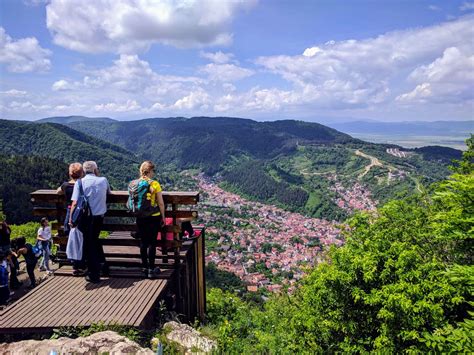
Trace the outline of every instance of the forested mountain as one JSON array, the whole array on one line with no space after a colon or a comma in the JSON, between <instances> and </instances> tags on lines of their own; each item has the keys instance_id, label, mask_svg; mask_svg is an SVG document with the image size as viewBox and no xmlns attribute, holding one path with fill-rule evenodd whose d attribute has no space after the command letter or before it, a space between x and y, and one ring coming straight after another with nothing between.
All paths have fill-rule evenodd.
<instances>
[{"instance_id":1,"label":"forested mountain","mask_svg":"<svg viewBox=\"0 0 474 355\"><path fill-rule=\"evenodd\" d=\"M114 122L115 120L105 117L96 117L74 116L57 116L55 117L50 117L37 120L35 123L53 123L62 124L64 125L73 123L78 122L86 122L90 121L99 122Z\"/></svg>"},{"instance_id":2,"label":"forested mountain","mask_svg":"<svg viewBox=\"0 0 474 355\"><path fill-rule=\"evenodd\" d=\"M109 179L113 188L124 188L131 177L135 176L138 168L139 159L132 153L120 147L93 137L63 125L51 123L34 124L26 122L0 120L0 154L7 155L23 155L45 157L68 163L77 161L94 160L98 162L99 168Z\"/></svg>"},{"instance_id":3,"label":"forested mountain","mask_svg":"<svg viewBox=\"0 0 474 355\"><path fill-rule=\"evenodd\" d=\"M128 181L136 175L139 162L144 159L151 159L157 163L161 178L170 180L172 174L192 167L217 178L225 188L249 198L273 204L320 218L342 220L362 203L363 207L370 207L373 200L384 202L394 197L409 194L420 189L421 185L442 179L449 174L447 167L452 158L460 157L460 151L439 147L427 147L417 150L405 150L397 146L366 143L319 124L288 120L272 122L258 122L246 119L197 117L193 118L160 118L135 121L115 121L102 118L82 120L80 116L47 119L60 122L68 122L67 126L53 123L37 123L0 120L0 154L31 155L51 158L68 163L74 161L96 160L103 174L109 178L114 188L124 189ZM363 202L353 202L362 196ZM175 188L172 183L167 188Z\"/></svg>"},{"instance_id":4,"label":"forested mountain","mask_svg":"<svg viewBox=\"0 0 474 355\"><path fill-rule=\"evenodd\" d=\"M134 121L100 122L72 122L69 126L85 133L121 146L146 158L169 164L175 164L178 168L199 167L211 174L221 170L221 165L228 162L232 156L248 155L256 158L269 159L281 154L287 154L295 150L298 144L326 144L356 142L352 137L322 125L297 121L258 122L246 119L222 117L222 118L194 117L189 119L185 118L157 118Z\"/></svg>"},{"instance_id":5,"label":"forested mountain","mask_svg":"<svg viewBox=\"0 0 474 355\"><path fill-rule=\"evenodd\" d=\"M246 119L223 117L214 118L204 117L188 118L155 118L136 121L123 121L107 122L101 121L71 122L70 127L120 146L145 158L151 159L162 165L173 166L178 170L196 168L221 178L224 187L247 197L277 205L314 216L331 219L344 219L350 211L351 206L337 206L336 201L342 195L354 195L353 186L357 183L371 192L373 199L384 202L398 194L406 194L420 189L420 185L442 179L449 173L447 166L453 158L460 158L460 151L440 147L431 149L427 148L419 151L403 149L397 146L367 143L320 124L289 120L270 122L258 122ZM393 153L393 149L403 150L404 154ZM392 154L387 153L392 148Z\"/></svg>"},{"instance_id":6,"label":"forested mountain","mask_svg":"<svg viewBox=\"0 0 474 355\"><path fill-rule=\"evenodd\" d=\"M29 222L33 217L29 194L34 190L47 188L56 189L63 181L67 181L67 164L60 161L43 157L31 156L13 156L0 154L0 198L2 202L3 211L7 217L9 223L19 224Z\"/></svg>"}]
</instances>

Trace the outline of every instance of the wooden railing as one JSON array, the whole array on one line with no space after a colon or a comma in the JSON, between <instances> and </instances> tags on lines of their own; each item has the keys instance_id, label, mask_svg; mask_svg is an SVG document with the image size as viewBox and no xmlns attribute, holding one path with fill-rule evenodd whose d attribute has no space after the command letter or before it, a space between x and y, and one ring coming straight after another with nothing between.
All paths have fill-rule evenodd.
<instances>
[{"instance_id":1,"label":"wooden railing","mask_svg":"<svg viewBox=\"0 0 474 355\"><path fill-rule=\"evenodd\" d=\"M206 306L205 295L205 231L204 227L197 227L200 233L197 238L184 240L180 238L181 227L177 219L195 220L199 213L191 208L199 202L199 192L163 192L163 198L165 205L165 215L172 218L172 224L165 226L163 233L173 233L173 240L168 240L163 236L161 240L157 241L157 245L161 250L161 258L167 263L168 258L174 262L163 266L167 268L176 268L174 284L178 298L178 309L192 322L196 316L203 320ZM67 237L64 233L63 225L67 207L64 195L59 193L55 190L40 190L30 193L34 216L45 216L55 221L51 227L58 232L53 238L53 242L58 246L57 256L59 263L68 264L65 252ZM108 209L106 213L102 230L112 232L131 232L136 231L135 219L127 212L125 205L128 198L128 191L114 191L107 196ZM108 238L100 239L101 245L134 246L138 246L140 241L129 236L122 238ZM136 254L123 253L119 256L128 259L136 258ZM123 261L124 265L132 265L132 263ZM180 252L184 245L186 252Z\"/></svg>"}]
</instances>

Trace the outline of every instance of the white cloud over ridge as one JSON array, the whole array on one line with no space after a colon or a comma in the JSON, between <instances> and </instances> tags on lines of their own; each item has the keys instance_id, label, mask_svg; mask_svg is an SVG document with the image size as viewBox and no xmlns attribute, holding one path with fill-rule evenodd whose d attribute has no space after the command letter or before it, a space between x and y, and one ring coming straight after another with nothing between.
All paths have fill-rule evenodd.
<instances>
[{"instance_id":1,"label":"white cloud over ridge","mask_svg":"<svg viewBox=\"0 0 474 355\"><path fill-rule=\"evenodd\" d=\"M49 70L51 66L51 62L49 58L51 55L51 51L40 46L37 39L33 37L24 38L17 40L12 39L5 31L3 27L0 27L0 63L6 64L6 67L9 72L17 73L36 72L44 72Z\"/></svg>"},{"instance_id":2,"label":"white cloud over ridge","mask_svg":"<svg viewBox=\"0 0 474 355\"><path fill-rule=\"evenodd\" d=\"M228 28L237 12L241 10L249 9L256 4L257 0L234 0L230 1L214 0L173 0L164 1L142 0L98 0L81 2L80 7L75 1L53 0L47 7L47 26L53 36L55 43L66 48L80 52L93 53L106 52L133 53L146 50L154 43L159 43L181 47L200 47L214 45L227 45L233 40Z\"/></svg>"},{"instance_id":3,"label":"white cloud over ridge","mask_svg":"<svg viewBox=\"0 0 474 355\"><path fill-rule=\"evenodd\" d=\"M229 62L233 60L234 55L231 53L224 53L220 51L214 53L201 51L200 56L209 60L214 63L219 64L224 64Z\"/></svg>"},{"instance_id":4,"label":"white cloud over ridge","mask_svg":"<svg viewBox=\"0 0 474 355\"><path fill-rule=\"evenodd\" d=\"M416 101L421 102L447 102L458 103L474 99L474 52L470 50L470 56L464 53L456 47L450 47L445 50L443 55L428 65L420 66L411 73L410 79L419 83L413 91L398 96L397 100L404 102Z\"/></svg>"},{"instance_id":5,"label":"white cloud over ridge","mask_svg":"<svg viewBox=\"0 0 474 355\"><path fill-rule=\"evenodd\" d=\"M400 73L411 70L420 74L427 63L436 61L436 67L440 67L446 50L451 47L449 61L456 70L461 68L470 69L466 66L472 59L474 52L474 23L472 15L457 20L430 27L388 33L374 38L359 40L333 41L306 49L302 56L289 56L283 55L258 58L256 62L270 72L280 76L294 85L294 91L298 93L301 103L310 102L326 107L341 108L373 105L389 100L394 89L393 81L400 80ZM460 86L465 86L468 81L463 74L455 79L450 74L437 79L439 86L454 80L465 82ZM404 97L407 101L413 95ZM428 95L425 86L424 95ZM452 55L454 50L459 55Z\"/></svg>"},{"instance_id":6,"label":"white cloud over ridge","mask_svg":"<svg viewBox=\"0 0 474 355\"><path fill-rule=\"evenodd\" d=\"M330 41L301 49L300 55L279 55L259 57L252 62L241 58L241 64L233 53L195 51L196 55L209 60L208 64L195 66L189 75L170 75L153 67L137 54L120 54L110 65L99 68L80 68L78 77L57 78L50 83L54 95L8 99L3 106L11 112L49 110L45 115L63 114L106 115L127 117L191 115L238 115L250 117L310 117L315 112L329 112L348 116L361 113L411 112L428 109L449 112L446 107L454 107L466 117L470 104L472 118L474 71L474 16L469 15L436 25L386 33L376 37L356 40ZM22 107L20 98L28 102ZM271 81L260 80L270 77Z\"/></svg>"}]
</instances>

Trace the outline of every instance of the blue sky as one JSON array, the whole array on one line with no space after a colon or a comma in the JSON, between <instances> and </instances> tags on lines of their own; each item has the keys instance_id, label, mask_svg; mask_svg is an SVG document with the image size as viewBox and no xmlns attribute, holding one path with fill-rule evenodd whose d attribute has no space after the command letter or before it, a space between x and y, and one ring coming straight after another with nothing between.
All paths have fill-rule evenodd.
<instances>
[{"instance_id":1,"label":"blue sky","mask_svg":"<svg viewBox=\"0 0 474 355\"><path fill-rule=\"evenodd\" d=\"M473 120L474 113L474 1L376 1L190 0L175 1L129 0L1 0L0 5L0 117L10 119L29 119L67 115L105 116L121 119L178 116L234 116L265 120L292 118L325 122L358 119L373 119L382 121L437 120Z\"/></svg>"}]
</instances>

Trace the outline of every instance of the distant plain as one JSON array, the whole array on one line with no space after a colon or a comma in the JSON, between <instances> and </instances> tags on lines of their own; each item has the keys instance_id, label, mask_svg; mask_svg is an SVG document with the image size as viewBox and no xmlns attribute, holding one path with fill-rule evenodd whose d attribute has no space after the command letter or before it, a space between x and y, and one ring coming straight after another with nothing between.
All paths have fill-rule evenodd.
<instances>
[{"instance_id":1,"label":"distant plain","mask_svg":"<svg viewBox=\"0 0 474 355\"><path fill-rule=\"evenodd\" d=\"M428 135L424 136L418 135L409 135L405 134L401 135L388 134L377 134L357 133L345 132L354 137L366 141L376 143L386 143L399 145L408 148L414 148L433 145L445 146L461 150L466 150L465 140L469 136L440 136Z\"/></svg>"}]
</instances>

